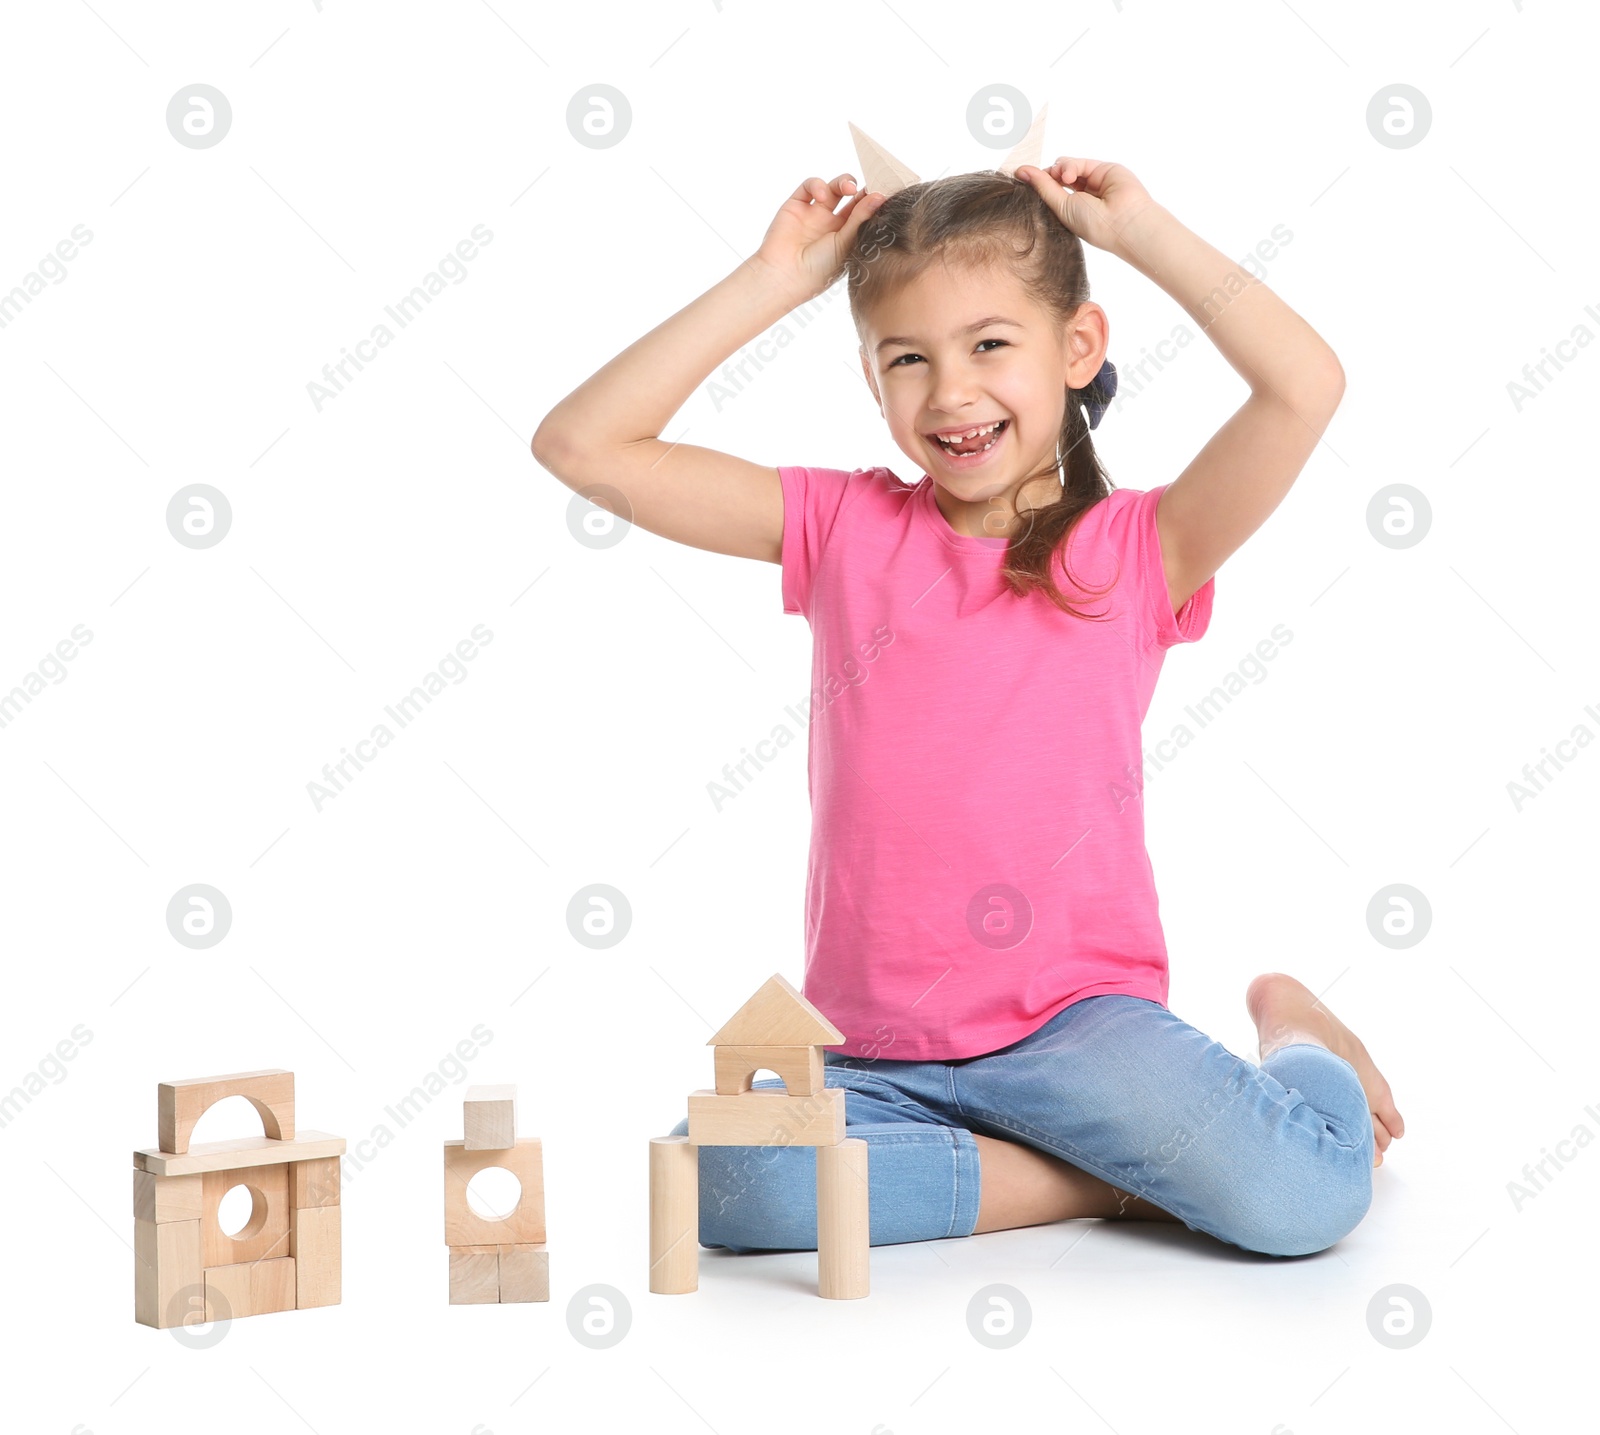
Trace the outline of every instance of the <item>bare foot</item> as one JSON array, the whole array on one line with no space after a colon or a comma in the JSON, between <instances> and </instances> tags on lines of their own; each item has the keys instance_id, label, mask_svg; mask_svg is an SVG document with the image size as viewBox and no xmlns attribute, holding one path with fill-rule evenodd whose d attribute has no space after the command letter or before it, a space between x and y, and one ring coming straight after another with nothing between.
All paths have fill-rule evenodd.
<instances>
[{"instance_id":1,"label":"bare foot","mask_svg":"<svg viewBox=\"0 0 1600 1435\"><path fill-rule=\"evenodd\" d=\"M1393 1101L1390 1085L1378 1070L1361 1040L1299 981L1283 973L1266 973L1255 978L1246 991L1246 1006L1260 1036L1259 1060L1264 1060L1273 1051L1292 1042L1307 1041L1322 1045L1348 1061L1356 1070L1368 1098L1375 1138L1374 1166L1381 1165L1390 1140L1404 1135L1404 1121Z\"/></svg>"}]
</instances>

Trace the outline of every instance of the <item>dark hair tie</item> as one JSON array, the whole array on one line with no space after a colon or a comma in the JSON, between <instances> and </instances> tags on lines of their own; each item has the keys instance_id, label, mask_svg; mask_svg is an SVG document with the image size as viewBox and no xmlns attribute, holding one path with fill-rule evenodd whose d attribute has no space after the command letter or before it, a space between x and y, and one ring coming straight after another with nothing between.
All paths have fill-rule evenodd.
<instances>
[{"instance_id":1,"label":"dark hair tie","mask_svg":"<svg viewBox=\"0 0 1600 1435\"><path fill-rule=\"evenodd\" d=\"M1117 392L1117 371L1112 362L1107 358L1091 383L1085 387L1070 390L1079 400L1086 413L1089 429L1095 428Z\"/></svg>"}]
</instances>

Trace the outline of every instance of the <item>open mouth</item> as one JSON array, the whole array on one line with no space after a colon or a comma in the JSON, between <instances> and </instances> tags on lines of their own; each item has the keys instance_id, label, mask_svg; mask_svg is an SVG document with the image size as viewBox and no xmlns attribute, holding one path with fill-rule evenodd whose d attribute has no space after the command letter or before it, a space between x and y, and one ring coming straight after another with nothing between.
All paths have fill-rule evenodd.
<instances>
[{"instance_id":1,"label":"open mouth","mask_svg":"<svg viewBox=\"0 0 1600 1435\"><path fill-rule=\"evenodd\" d=\"M949 465L955 467L972 467L993 451L1009 428L1010 420L1001 420L991 424L978 426L961 434L946 436L928 435L929 441L942 454Z\"/></svg>"}]
</instances>

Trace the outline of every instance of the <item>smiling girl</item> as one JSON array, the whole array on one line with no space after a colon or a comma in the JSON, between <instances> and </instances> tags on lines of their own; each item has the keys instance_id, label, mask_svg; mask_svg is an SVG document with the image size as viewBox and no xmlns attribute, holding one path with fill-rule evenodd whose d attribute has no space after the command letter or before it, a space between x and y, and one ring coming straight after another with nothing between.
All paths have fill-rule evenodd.
<instances>
[{"instance_id":1,"label":"smiling girl","mask_svg":"<svg viewBox=\"0 0 1600 1435\"><path fill-rule=\"evenodd\" d=\"M1217 568L1271 515L1315 448L1343 395L1344 372L1327 344L1277 296L1183 226L1120 164L1064 157L1049 167L963 174L864 197L850 175L804 181L781 207L755 256L599 370L548 414L532 443L537 460L569 486L609 485L632 522L679 543L780 565L783 608L811 623L817 676L869 642L881 645L869 679L830 700L809 729L810 846L804 992L847 1037L826 1053L826 1084L846 1088L847 1133L869 1143L871 1242L937 1239L1082 1216L1174 1220L1236 1246L1277 1256L1322 1251L1351 1230L1370 1207L1373 1166L1405 1125L1365 1047L1302 983L1280 972L1257 976L1244 996L1259 1035L1258 1064L1237 1056L1169 1011L1167 955L1144 833L1141 729L1166 649L1206 632ZM844 276L866 383L896 444L922 476L910 486L886 468L767 467L658 436L700 383L748 342ZM1249 386L1250 394L1177 478L1145 492L1111 487L1088 438L1115 392L1106 311L1089 300L1083 241L1122 259L1174 297ZM700 1148L700 1241L736 1250L816 1248L815 1151L771 1145Z\"/></svg>"}]
</instances>

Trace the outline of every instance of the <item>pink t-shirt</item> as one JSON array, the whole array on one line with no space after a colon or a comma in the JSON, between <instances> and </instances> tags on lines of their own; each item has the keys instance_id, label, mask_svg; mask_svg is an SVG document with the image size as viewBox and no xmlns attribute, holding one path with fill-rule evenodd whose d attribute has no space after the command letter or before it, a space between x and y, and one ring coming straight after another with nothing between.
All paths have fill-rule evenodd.
<instances>
[{"instance_id":1,"label":"pink t-shirt","mask_svg":"<svg viewBox=\"0 0 1600 1435\"><path fill-rule=\"evenodd\" d=\"M1154 518L1161 491L1116 490L1080 517L1067 546L1071 574L1083 586L1116 585L1101 599L1074 589L1057 563L1058 582L1074 606L1110 616L1105 622L1073 617L1037 593L1017 598L998 577L1007 540L955 533L937 506L931 477L910 488L885 467L857 471L783 466L782 594L784 611L808 618L814 642L807 775L813 819L807 887L805 994L845 1033L842 1054L872 1059L953 1060L989 1052L1023 1038L1068 1005L1096 994L1125 993L1167 1002L1167 955L1143 829L1141 727L1167 647L1201 637L1210 623L1214 579L1172 613Z\"/></svg>"}]
</instances>

